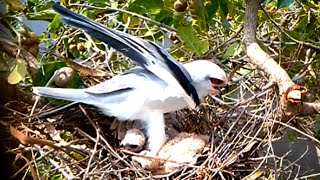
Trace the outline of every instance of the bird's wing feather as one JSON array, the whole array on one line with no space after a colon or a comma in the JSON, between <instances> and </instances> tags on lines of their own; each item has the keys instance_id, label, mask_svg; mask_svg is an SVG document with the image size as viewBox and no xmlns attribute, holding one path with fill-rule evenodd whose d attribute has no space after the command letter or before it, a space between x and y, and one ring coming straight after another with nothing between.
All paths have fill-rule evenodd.
<instances>
[{"instance_id":1,"label":"bird's wing feather","mask_svg":"<svg viewBox=\"0 0 320 180\"><path fill-rule=\"evenodd\" d=\"M58 99L83 103L93 105L101 109L104 114L117 117L119 120L134 119L138 119L144 116L141 112L143 106L150 96L149 94L155 91L164 89L167 85L164 81L142 68L135 68L127 72L97 85L84 89L53 88L47 87L34 87L33 92L38 95Z\"/></svg>"},{"instance_id":2,"label":"bird's wing feather","mask_svg":"<svg viewBox=\"0 0 320 180\"><path fill-rule=\"evenodd\" d=\"M159 85L159 86L166 87L168 84L161 79L159 78L149 71L140 67L137 67L127 71L120 75L118 75L106 81L91 87L85 89L85 92L93 94L101 94L112 93L112 92L124 89L136 89L137 87L141 87L138 85L142 83L141 88L145 88L142 86L146 86L150 83L155 83Z\"/></svg>"},{"instance_id":3,"label":"bird's wing feather","mask_svg":"<svg viewBox=\"0 0 320 180\"><path fill-rule=\"evenodd\" d=\"M82 29L86 32L91 36L109 45L118 51L122 53L138 64L138 65L147 69L165 81L174 85L177 85L178 89L181 85L183 89L181 94L188 93L184 96L189 106L194 107L194 102L198 105L200 102L197 92L192 83L191 77L184 67L177 62L165 51L160 47L154 43L151 43L142 39L116 30L108 28L96 22L81 15L74 13L67 9L57 3L53 5L53 9L57 12L62 15L62 21L68 24ZM192 98L192 99L188 96L189 94ZM164 70L159 70L161 68Z\"/></svg>"}]
</instances>

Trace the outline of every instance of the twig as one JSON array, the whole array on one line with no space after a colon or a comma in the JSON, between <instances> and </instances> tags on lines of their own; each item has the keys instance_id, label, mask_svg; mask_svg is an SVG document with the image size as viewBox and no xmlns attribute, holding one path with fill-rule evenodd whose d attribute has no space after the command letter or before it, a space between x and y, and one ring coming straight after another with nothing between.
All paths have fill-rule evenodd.
<instances>
[{"instance_id":1,"label":"twig","mask_svg":"<svg viewBox=\"0 0 320 180\"><path fill-rule=\"evenodd\" d=\"M239 36L240 32L243 30L243 26L244 25L240 26L240 28L236 31L234 35L233 35L227 40L220 44L214 48L208 51L204 56L207 56L212 53L216 51L222 47L223 46L230 43L230 42L238 36Z\"/></svg>"},{"instance_id":2,"label":"twig","mask_svg":"<svg viewBox=\"0 0 320 180\"><path fill-rule=\"evenodd\" d=\"M94 156L95 156L96 150L97 152L97 147L100 137L100 132L99 127L95 125L95 124L91 119L87 113L81 105L79 105L80 108L83 113L90 122L94 127L96 131L96 138L95 143L92 154L91 155L87 164L87 167L85 173L83 177L84 180L88 178L89 174L90 166Z\"/></svg>"}]
</instances>

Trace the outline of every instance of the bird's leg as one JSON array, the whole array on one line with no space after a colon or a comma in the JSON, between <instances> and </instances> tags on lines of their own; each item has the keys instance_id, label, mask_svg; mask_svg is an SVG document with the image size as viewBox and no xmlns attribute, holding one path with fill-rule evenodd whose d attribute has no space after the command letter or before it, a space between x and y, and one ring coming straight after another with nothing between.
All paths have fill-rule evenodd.
<instances>
[{"instance_id":1,"label":"bird's leg","mask_svg":"<svg viewBox=\"0 0 320 180\"><path fill-rule=\"evenodd\" d=\"M166 141L165 128L164 117L163 113L155 111L153 111L152 113L151 111L146 121L146 128L148 139L148 147L150 151L150 154L148 155L156 156L159 151L162 147Z\"/></svg>"},{"instance_id":2,"label":"bird's leg","mask_svg":"<svg viewBox=\"0 0 320 180\"><path fill-rule=\"evenodd\" d=\"M157 169L159 165L159 163L157 159L152 159L157 156L157 154L162 147L166 141L165 129L164 118L163 113L156 111L149 111L149 112L144 115L146 115L144 119L146 126L146 131L148 138L148 145L149 151L143 151L139 153L145 157L132 157L133 160L137 162L145 169Z\"/></svg>"}]
</instances>

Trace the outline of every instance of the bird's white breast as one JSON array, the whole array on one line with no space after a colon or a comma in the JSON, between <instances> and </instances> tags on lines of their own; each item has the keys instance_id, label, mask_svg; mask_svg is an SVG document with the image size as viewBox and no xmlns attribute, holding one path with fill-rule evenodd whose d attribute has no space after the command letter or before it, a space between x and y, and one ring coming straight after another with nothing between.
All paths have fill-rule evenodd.
<instances>
[{"instance_id":1,"label":"bird's white breast","mask_svg":"<svg viewBox=\"0 0 320 180\"><path fill-rule=\"evenodd\" d=\"M174 111L180 110L187 107L188 105L183 97L183 93L185 93L186 92L181 92L180 89L175 89L177 88L170 86L164 87L166 88L161 87L152 89L152 93L149 94L149 96L146 100L145 105L144 103L145 108L150 109L161 111L162 113L166 113Z\"/></svg>"}]
</instances>

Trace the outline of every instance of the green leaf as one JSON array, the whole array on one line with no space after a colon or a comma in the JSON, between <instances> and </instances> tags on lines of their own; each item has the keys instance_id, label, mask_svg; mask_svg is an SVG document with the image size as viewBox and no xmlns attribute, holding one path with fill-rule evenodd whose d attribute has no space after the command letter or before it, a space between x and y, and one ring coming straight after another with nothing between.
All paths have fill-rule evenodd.
<instances>
[{"instance_id":1,"label":"green leaf","mask_svg":"<svg viewBox=\"0 0 320 180\"><path fill-rule=\"evenodd\" d=\"M52 62L48 62L43 65L41 69L40 67L38 71L36 74L36 76L33 82L33 85L36 86L45 86L52 76L56 70L60 69L62 67L66 66L66 62L64 61L54 61Z\"/></svg>"},{"instance_id":2,"label":"green leaf","mask_svg":"<svg viewBox=\"0 0 320 180\"><path fill-rule=\"evenodd\" d=\"M174 17L173 12L174 12L172 8L173 8L173 5L175 1L173 0L167 0L163 2L163 8L160 13L155 15L154 20L156 20L162 23L170 26L171 25L174 23L173 20L173 15ZM174 26L177 27L179 26Z\"/></svg>"},{"instance_id":3,"label":"green leaf","mask_svg":"<svg viewBox=\"0 0 320 180\"><path fill-rule=\"evenodd\" d=\"M265 6L273 2L275 0L266 0L261 4L264 6Z\"/></svg>"},{"instance_id":4,"label":"green leaf","mask_svg":"<svg viewBox=\"0 0 320 180\"><path fill-rule=\"evenodd\" d=\"M153 15L160 13L163 8L163 1L161 0L154 0L150 1L144 0L136 0L130 4L127 10L133 12L140 14L155 14Z\"/></svg>"},{"instance_id":5,"label":"green leaf","mask_svg":"<svg viewBox=\"0 0 320 180\"><path fill-rule=\"evenodd\" d=\"M139 18L131 16L127 14L123 14L122 17L124 23L127 24L129 20L129 23L130 21L129 26L132 27L139 26L140 22L141 22Z\"/></svg>"},{"instance_id":6,"label":"green leaf","mask_svg":"<svg viewBox=\"0 0 320 180\"><path fill-rule=\"evenodd\" d=\"M226 16L222 16L221 19L222 17L222 23L224 27L228 30L230 30L231 26L231 25L227 19Z\"/></svg>"},{"instance_id":7,"label":"green leaf","mask_svg":"<svg viewBox=\"0 0 320 180\"><path fill-rule=\"evenodd\" d=\"M220 12L222 16L226 17L228 14L229 13L227 0L218 0L220 9Z\"/></svg>"},{"instance_id":8,"label":"green leaf","mask_svg":"<svg viewBox=\"0 0 320 180\"><path fill-rule=\"evenodd\" d=\"M92 11L88 10L84 10L86 11L83 11L82 15L83 15L91 19L96 19L96 16Z\"/></svg>"},{"instance_id":9,"label":"green leaf","mask_svg":"<svg viewBox=\"0 0 320 180\"><path fill-rule=\"evenodd\" d=\"M62 24L60 21L60 15L56 14L56 15L52 21L52 22L48 24L48 26L51 30L55 30L59 28Z\"/></svg>"},{"instance_id":10,"label":"green leaf","mask_svg":"<svg viewBox=\"0 0 320 180\"><path fill-rule=\"evenodd\" d=\"M51 179L52 180L63 180L64 178L62 174L56 174L52 176Z\"/></svg>"},{"instance_id":11,"label":"green leaf","mask_svg":"<svg viewBox=\"0 0 320 180\"><path fill-rule=\"evenodd\" d=\"M287 135L288 135L289 142L292 144L296 143L297 139L297 135L295 131L291 130L289 130Z\"/></svg>"},{"instance_id":12,"label":"green leaf","mask_svg":"<svg viewBox=\"0 0 320 180\"><path fill-rule=\"evenodd\" d=\"M219 8L219 13L220 11L223 26L228 30L230 30L231 26L231 25L227 19L227 16L229 12L228 7L227 1L225 0L218 0L220 9Z\"/></svg>"},{"instance_id":13,"label":"green leaf","mask_svg":"<svg viewBox=\"0 0 320 180\"><path fill-rule=\"evenodd\" d=\"M46 2L41 3L43 4L38 4L37 2L38 7L37 5L36 10L37 13L44 10L51 10L52 9L52 5L56 2L50 1Z\"/></svg>"},{"instance_id":14,"label":"green leaf","mask_svg":"<svg viewBox=\"0 0 320 180\"><path fill-rule=\"evenodd\" d=\"M197 34L195 30L192 26L184 27L183 28L182 26L178 28L177 33L180 37L185 43L185 48L193 53L194 53L199 56L203 54L209 50L209 42L206 40L200 40L197 36Z\"/></svg>"},{"instance_id":15,"label":"green leaf","mask_svg":"<svg viewBox=\"0 0 320 180\"><path fill-rule=\"evenodd\" d=\"M288 7L292 7L294 4L294 0L278 0L277 7L279 8Z\"/></svg>"},{"instance_id":16,"label":"green leaf","mask_svg":"<svg viewBox=\"0 0 320 180\"><path fill-rule=\"evenodd\" d=\"M25 78L26 72L27 72L26 67L26 63L25 61L21 59L17 59L16 62L16 64L10 73L7 79L8 83L11 84L16 84L18 83Z\"/></svg>"},{"instance_id":17,"label":"green leaf","mask_svg":"<svg viewBox=\"0 0 320 180\"><path fill-rule=\"evenodd\" d=\"M52 77L55 71L61 69L59 68L64 67L66 66L66 62L64 61L55 61L51 62L48 62L43 65L41 69L40 67L38 71L37 70L36 76L33 83L34 86L45 86L47 83ZM83 84L79 75L77 74L76 74L67 87L70 88L78 88L83 87Z\"/></svg>"},{"instance_id":18,"label":"green leaf","mask_svg":"<svg viewBox=\"0 0 320 180\"><path fill-rule=\"evenodd\" d=\"M228 31L231 27L231 25L227 19L227 16L229 12L228 3L228 1L224 0L213 0L215 1L210 1L206 4L205 8L208 16L209 21L207 22L210 22L213 17L214 17L217 12L218 11L220 15L222 22L223 25Z\"/></svg>"},{"instance_id":19,"label":"green leaf","mask_svg":"<svg viewBox=\"0 0 320 180\"><path fill-rule=\"evenodd\" d=\"M192 17L196 22L197 26L203 31L207 31L210 25L209 23L207 10L204 5L204 0L192 0L192 4L189 8L192 15Z\"/></svg>"},{"instance_id":20,"label":"green leaf","mask_svg":"<svg viewBox=\"0 0 320 180\"><path fill-rule=\"evenodd\" d=\"M64 131L66 132L62 133L61 137L64 141L68 142L76 140L77 138L73 133L69 131Z\"/></svg>"},{"instance_id":21,"label":"green leaf","mask_svg":"<svg viewBox=\"0 0 320 180\"><path fill-rule=\"evenodd\" d=\"M226 52L223 54L222 59L223 60L225 60L231 57L234 57L240 54L241 52L241 44L237 41L235 42L227 48Z\"/></svg>"},{"instance_id":22,"label":"green leaf","mask_svg":"<svg viewBox=\"0 0 320 180\"><path fill-rule=\"evenodd\" d=\"M41 20L50 21L56 17L57 13L51 9L47 9L47 10L38 11L37 13L30 13L26 14L27 19L32 20Z\"/></svg>"},{"instance_id":23,"label":"green leaf","mask_svg":"<svg viewBox=\"0 0 320 180\"><path fill-rule=\"evenodd\" d=\"M214 1L209 1L207 5L205 6L208 14L208 18L210 19L214 17L215 15L215 14L219 8L219 1L217 0L212 0Z\"/></svg>"},{"instance_id":24,"label":"green leaf","mask_svg":"<svg viewBox=\"0 0 320 180\"><path fill-rule=\"evenodd\" d=\"M39 4L39 1L37 0L27 0L26 3L27 4L30 6L30 5L34 5L32 6Z\"/></svg>"},{"instance_id":25,"label":"green leaf","mask_svg":"<svg viewBox=\"0 0 320 180\"><path fill-rule=\"evenodd\" d=\"M88 2L89 4L94 3L101 3L108 4L111 2L108 0L88 0Z\"/></svg>"}]
</instances>

